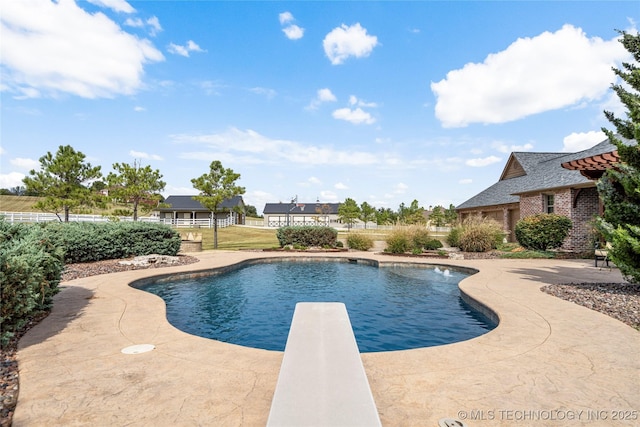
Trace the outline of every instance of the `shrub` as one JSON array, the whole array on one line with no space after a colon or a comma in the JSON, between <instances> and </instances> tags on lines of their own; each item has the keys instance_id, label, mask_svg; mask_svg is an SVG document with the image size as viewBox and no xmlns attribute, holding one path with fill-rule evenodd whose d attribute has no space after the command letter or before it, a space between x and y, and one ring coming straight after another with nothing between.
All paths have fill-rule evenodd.
<instances>
[{"instance_id":1,"label":"shrub","mask_svg":"<svg viewBox=\"0 0 640 427\"><path fill-rule=\"evenodd\" d=\"M329 246L333 247L336 245L338 232L333 228L322 226L289 226L279 228L276 233L277 238L281 247L283 247L296 244L309 247L318 247Z\"/></svg>"},{"instance_id":2,"label":"shrub","mask_svg":"<svg viewBox=\"0 0 640 427\"><path fill-rule=\"evenodd\" d=\"M442 242L436 239L431 239L422 247L426 250L436 250L443 247Z\"/></svg>"},{"instance_id":3,"label":"shrub","mask_svg":"<svg viewBox=\"0 0 640 427\"><path fill-rule=\"evenodd\" d=\"M423 227L415 226L408 229L411 236L413 247L421 250L425 248L432 240L427 229Z\"/></svg>"},{"instance_id":4,"label":"shrub","mask_svg":"<svg viewBox=\"0 0 640 427\"><path fill-rule=\"evenodd\" d=\"M500 224L496 221L491 219L478 217L474 216L466 219L459 225L460 229L458 239L458 246L462 251L469 252L486 252L496 248L502 241L505 236Z\"/></svg>"},{"instance_id":5,"label":"shrub","mask_svg":"<svg viewBox=\"0 0 640 427\"><path fill-rule=\"evenodd\" d=\"M109 222L107 223L52 223L45 226L46 233L64 249L64 258L66 263L90 262L108 259L113 259L152 254L169 255L176 255L180 248L181 240L178 232L165 225L159 224L136 222Z\"/></svg>"},{"instance_id":6,"label":"shrub","mask_svg":"<svg viewBox=\"0 0 640 427\"><path fill-rule=\"evenodd\" d=\"M401 253L410 252L414 254L422 253L423 249L430 250L434 250L442 247L442 244L439 240L431 238L428 231L425 227L417 226L408 227L395 229L386 239L387 245L386 252L397 253Z\"/></svg>"},{"instance_id":7,"label":"shrub","mask_svg":"<svg viewBox=\"0 0 640 427\"><path fill-rule=\"evenodd\" d=\"M567 236L572 226L571 220L567 217L556 214L537 214L522 219L516 224L515 233L517 239L521 246L531 250L543 250L559 248Z\"/></svg>"},{"instance_id":8,"label":"shrub","mask_svg":"<svg viewBox=\"0 0 640 427\"><path fill-rule=\"evenodd\" d=\"M462 231L462 227L459 225L452 227L449 233L446 238L446 241L450 246L455 247L459 247L460 245L460 235Z\"/></svg>"},{"instance_id":9,"label":"shrub","mask_svg":"<svg viewBox=\"0 0 640 427\"><path fill-rule=\"evenodd\" d=\"M413 248L412 243L412 239L410 234L407 229L401 228L392 231L388 236L386 240L387 246L387 251L391 253L396 253L396 254L408 252Z\"/></svg>"},{"instance_id":10,"label":"shrub","mask_svg":"<svg viewBox=\"0 0 640 427\"><path fill-rule=\"evenodd\" d=\"M1 287L0 294L2 303L0 309L0 343L3 347L18 330L22 328L35 313L49 309L52 303L52 298L58 291L58 286L64 266L63 261L63 253L60 247L46 235L42 227L34 225L17 224L13 226L0 217L0 279Z\"/></svg>"},{"instance_id":11,"label":"shrub","mask_svg":"<svg viewBox=\"0 0 640 427\"><path fill-rule=\"evenodd\" d=\"M348 248L356 250L367 251L373 247L373 240L370 236L360 233L349 233L347 240L347 244Z\"/></svg>"}]
</instances>

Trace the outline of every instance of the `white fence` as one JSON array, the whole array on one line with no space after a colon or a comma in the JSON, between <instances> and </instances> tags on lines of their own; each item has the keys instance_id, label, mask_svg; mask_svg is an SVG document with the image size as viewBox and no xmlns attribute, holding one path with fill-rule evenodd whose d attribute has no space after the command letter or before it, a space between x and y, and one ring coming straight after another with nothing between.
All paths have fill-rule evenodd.
<instances>
[{"instance_id":1,"label":"white fence","mask_svg":"<svg viewBox=\"0 0 640 427\"><path fill-rule=\"evenodd\" d=\"M38 223L43 222L60 221L64 216L51 213L29 212L0 212L0 216L4 217L9 223ZM161 223L179 228L213 228L213 219L161 219L155 215L150 217L138 217L138 221L143 222ZM79 214L69 214L69 222L100 222L121 221L128 222L133 221L133 217L121 216L110 216ZM235 217L226 217L217 219L218 227L223 228L235 224Z\"/></svg>"}]
</instances>

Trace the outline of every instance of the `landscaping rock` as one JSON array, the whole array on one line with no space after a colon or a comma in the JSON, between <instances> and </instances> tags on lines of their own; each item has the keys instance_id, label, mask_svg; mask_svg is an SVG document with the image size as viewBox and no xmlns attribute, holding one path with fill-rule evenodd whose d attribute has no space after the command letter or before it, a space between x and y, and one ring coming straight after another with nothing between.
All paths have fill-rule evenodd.
<instances>
[{"instance_id":1,"label":"landscaping rock","mask_svg":"<svg viewBox=\"0 0 640 427\"><path fill-rule=\"evenodd\" d=\"M119 264L124 265L142 266L159 265L172 265L180 263L180 257L176 256L169 256L165 255L151 254L152 255L139 256L134 258L130 260L119 261Z\"/></svg>"}]
</instances>

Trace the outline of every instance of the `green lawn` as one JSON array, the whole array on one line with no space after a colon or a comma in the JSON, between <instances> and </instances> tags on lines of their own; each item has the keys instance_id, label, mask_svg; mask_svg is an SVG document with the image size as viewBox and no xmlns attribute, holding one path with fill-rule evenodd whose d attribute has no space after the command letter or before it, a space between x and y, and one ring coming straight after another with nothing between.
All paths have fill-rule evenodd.
<instances>
[{"instance_id":1,"label":"green lawn","mask_svg":"<svg viewBox=\"0 0 640 427\"><path fill-rule=\"evenodd\" d=\"M229 250L252 249L266 249L280 246L276 236L276 229L265 229L249 227L233 226L218 229L218 249ZM213 249L214 233L213 229L203 228L181 228L176 230L183 234L190 232L195 233L202 233L203 241L203 250L208 250Z\"/></svg>"},{"instance_id":2,"label":"green lawn","mask_svg":"<svg viewBox=\"0 0 640 427\"><path fill-rule=\"evenodd\" d=\"M0 211L13 212L42 212L38 210L33 208L33 206L41 197L29 196L20 196L4 195L0 195Z\"/></svg>"}]
</instances>

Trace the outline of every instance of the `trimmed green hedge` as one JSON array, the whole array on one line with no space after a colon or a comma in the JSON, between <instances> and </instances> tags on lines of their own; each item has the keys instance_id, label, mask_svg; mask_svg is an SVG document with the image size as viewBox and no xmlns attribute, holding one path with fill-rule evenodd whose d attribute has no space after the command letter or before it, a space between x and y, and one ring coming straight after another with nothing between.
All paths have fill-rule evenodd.
<instances>
[{"instance_id":1,"label":"trimmed green hedge","mask_svg":"<svg viewBox=\"0 0 640 427\"><path fill-rule=\"evenodd\" d=\"M557 214L538 214L523 218L516 224L515 231L515 236L520 245L531 250L543 250L559 248L568 235L572 225L571 219Z\"/></svg>"},{"instance_id":2,"label":"trimmed green hedge","mask_svg":"<svg viewBox=\"0 0 640 427\"><path fill-rule=\"evenodd\" d=\"M1 299L0 316L0 343L3 347L29 320L36 313L49 309L52 304L52 298L59 291L58 287L64 267L62 248L45 231L42 227L24 224L17 224L13 225L0 218L0 295Z\"/></svg>"},{"instance_id":3,"label":"trimmed green hedge","mask_svg":"<svg viewBox=\"0 0 640 427\"><path fill-rule=\"evenodd\" d=\"M281 247L292 245L307 247L336 247L338 233L335 229L323 226L286 226L278 229L276 233L277 238Z\"/></svg>"},{"instance_id":4,"label":"trimmed green hedge","mask_svg":"<svg viewBox=\"0 0 640 427\"><path fill-rule=\"evenodd\" d=\"M180 248L181 240L178 232L165 225L139 222L87 223L10 224L0 216L0 295L2 300L0 315L0 344L5 345L17 331L21 329L32 316L51 307L53 297L58 291L58 287L65 263L87 262L151 254L176 255Z\"/></svg>"},{"instance_id":5,"label":"trimmed green hedge","mask_svg":"<svg viewBox=\"0 0 640 427\"><path fill-rule=\"evenodd\" d=\"M59 241L65 252L64 260L68 263L90 262L110 259L117 259L143 255L155 254L175 256L180 249L181 239L179 233L166 225L140 222L109 222L105 223L50 223L44 228L54 241Z\"/></svg>"}]
</instances>

